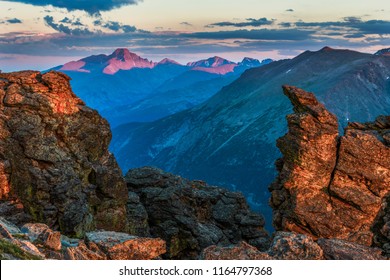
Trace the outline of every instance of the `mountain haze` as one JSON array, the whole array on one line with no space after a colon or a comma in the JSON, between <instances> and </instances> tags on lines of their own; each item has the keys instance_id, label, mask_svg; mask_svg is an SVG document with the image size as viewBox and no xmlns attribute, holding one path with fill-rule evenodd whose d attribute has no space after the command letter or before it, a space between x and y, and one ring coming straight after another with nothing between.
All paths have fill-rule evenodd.
<instances>
[{"instance_id":1,"label":"mountain haze","mask_svg":"<svg viewBox=\"0 0 390 280\"><path fill-rule=\"evenodd\" d=\"M127 49L117 49L110 55L95 55L67 63L54 69L65 73L72 78L71 84L73 88L87 105L99 111L110 123L113 128L123 123L153 121L180 111L191 108L206 100L224 86L229 84L247 69L267 64L272 61L268 59L261 62L255 59L245 58L241 63L235 63L219 57L214 57L183 65L173 60L166 58L157 63L141 57Z\"/></svg>"}]
</instances>

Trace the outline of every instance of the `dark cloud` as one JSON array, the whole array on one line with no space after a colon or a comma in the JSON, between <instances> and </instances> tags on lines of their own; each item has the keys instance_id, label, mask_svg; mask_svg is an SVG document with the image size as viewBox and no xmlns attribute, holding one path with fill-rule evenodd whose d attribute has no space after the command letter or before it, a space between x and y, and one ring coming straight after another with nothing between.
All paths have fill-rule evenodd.
<instances>
[{"instance_id":1,"label":"dark cloud","mask_svg":"<svg viewBox=\"0 0 390 280\"><path fill-rule=\"evenodd\" d=\"M8 19L0 20L0 24L18 24L22 23L22 20L15 18L11 19Z\"/></svg>"},{"instance_id":2,"label":"dark cloud","mask_svg":"<svg viewBox=\"0 0 390 280\"><path fill-rule=\"evenodd\" d=\"M60 21L58 22L63 23L71 23L71 20L67 17L64 18Z\"/></svg>"},{"instance_id":3,"label":"dark cloud","mask_svg":"<svg viewBox=\"0 0 390 280\"><path fill-rule=\"evenodd\" d=\"M292 26L292 24L288 22L282 22L284 23L280 23L279 25L285 28L288 28Z\"/></svg>"},{"instance_id":4,"label":"dark cloud","mask_svg":"<svg viewBox=\"0 0 390 280\"><path fill-rule=\"evenodd\" d=\"M371 20L364 22L360 22L354 23L352 27L356 28L362 32L366 34L372 34L385 35L390 34L390 21L378 20Z\"/></svg>"},{"instance_id":5,"label":"dark cloud","mask_svg":"<svg viewBox=\"0 0 390 280\"><path fill-rule=\"evenodd\" d=\"M287 9L286 12L294 12L294 9Z\"/></svg>"},{"instance_id":6,"label":"dark cloud","mask_svg":"<svg viewBox=\"0 0 390 280\"><path fill-rule=\"evenodd\" d=\"M64 18L57 23L53 20L55 19L51 16L45 16L44 19L45 24L49 26L55 30L68 35L90 35L94 33L103 33L101 32L91 32L88 28L84 27L85 28L80 28L81 26L85 26L81 21L80 17L72 20L67 17ZM93 23L95 27L102 27L112 31L119 32L127 33L140 32L144 32L146 31L138 30L135 26L125 25L115 21L108 21L106 22L101 19L96 19ZM74 26L79 28L73 28Z\"/></svg>"},{"instance_id":7,"label":"dark cloud","mask_svg":"<svg viewBox=\"0 0 390 280\"><path fill-rule=\"evenodd\" d=\"M129 33L136 32L137 30L136 26L124 25L116 21L112 21L104 22L100 20L98 20L94 22L95 25L99 25L112 31L118 32L121 31L125 33Z\"/></svg>"},{"instance_id":8,"label":"dark cloud","mask_svg":"<svg viewBox=\"0 0 390 280\"><path fill-rule=\"evenodd\" d=\"M94 33L89 30L90 29L84 28L69 28L71 27L65 25L62 23L57 23L55 22L53 17L48 15L43 18L46 25L61 33L63 33L69 35L81 36L84 35L91 35Z\"/></svg>"},{"instance_id":9,"label":"dark cloud","mask_svg":"<svg viewBox=\"0 0 390 280\"><path fill-rule=\"evenodd\" d=\"M294 23L296 27L309 28L313 28L330 29L335 27L342 28L347 28L355 30L367 35L370 34L385 35L390 34L390 21L380 20L376 20L362 21L361 18L355 17L347 17L343 19L345 21L325 22L306 22L300 21Z\"/></svg>"},{"instance_id":10,"label":"dark cloud","mask_svg":"<svg viewBox=\"0 0 390 280\"><path fill-rule=\"evenodd\" d=\"M185 34L181 34L181 36L192 38L207 39L242 39L265 40L278 40L287 41L291 40L294 41L298 41L305 40L311 38L311 35L315 33L315 31L306 30L288 29L276 29L272 30L268 29L259 29L257 30L241 30L229 31L207 32L200 32Z\"/></svg>"},{"instance_id":11,"label":"dark cloud","mask_svg":"<svg viewBox=\"0 0 390 280\"><path fill-rule=\"evenodd\" d=\"M19 2L29 4L37 6L42 6L51 5L55 7L61 8L65 8L70 11L75 10L83 10L90 14L99 14L100 11L107 11L124 6L129 5L137 4L143 0L72 0L68 1L62 0L8 0L6 1Z\"/></svg>"},{"instance_id":12,"label":"dark cloud","mask_svg":"<svg viewBox=\"0 0 390 280\"><path fill-rule=\"evenodd\" d=\"M79 18L72 20L67 17L64 18L58 22L62 23L69 24L73 26L85 26L82 22L81 24L81 19Z\"/></svg>"},{"instance_id":13,"label":"dark cloud","mask_svg":"<svg viewBox=\"0 0 390 280\"><path fill-rule=\"evenodd\" d=\"M22 23L22 20L15 18L11 19L6 20L7 23L13 24L17 24Z\"/></svg>"},{"instance_id":14,"label":"dark cloud","mask_svg":"<svg viewBox=\"0 0 390 280\"><path fill-rule=\"evenodd\" d=\"M259 19L249 18L244 22L229 22L227 21L223 22L219 22L206 25L206 27L217 27L215 26L222 27L232 26L235 27L250 27L248 26L257 27L266 25L270 25L275 21L273 20L268 20L268 19L264 17Z\"/></svg>"},{"instance_id":15,"label":"dark cloud","mask_svg":"<svg viewBox=\"0 0 390 280\"><path fill-rule=\"evenodd\" d=\"M347 38L356 39L365 38L365 35L361 33L356 33L354 34L350 34L344 35L344 38L346 38L349 39Z\"/></svg>"}]
</instances>

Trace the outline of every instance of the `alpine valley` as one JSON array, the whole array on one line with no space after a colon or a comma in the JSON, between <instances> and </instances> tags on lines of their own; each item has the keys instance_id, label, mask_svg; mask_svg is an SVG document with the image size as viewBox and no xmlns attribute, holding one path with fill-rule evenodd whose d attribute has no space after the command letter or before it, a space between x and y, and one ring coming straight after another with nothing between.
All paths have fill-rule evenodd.
<instances>
[{"instance_id":1,"label":"alpine valley","mask_svg":"<svg viewBox=\"0 0 390 280\"><path fill-rule=\"evenodd\" d=\"M316 93L317 98L327 106L339 119L340 133L349 121L365 122L374 120L376 116L383 114L390 115L390 60L387 50L383 50L374 55L347 50L339 50L326 47L316 52L307 51L293 59L277 61L264 66L245 71L240 77L203 103L192 108L150 123L128 123L113 129L113 140L110 146L123 170L139 166L152 165L189 178L206 180L207 182L243 192L253 208L265 214L268 228L271 226L271 211L268 205L269 196L268 187L275 177L276 171L274 164L280 153L275 144L277 139L288 131L285 116L291 112L290 103L280 90L282 85L287 84L294 85Z\"/></svg>"}]
</instances>

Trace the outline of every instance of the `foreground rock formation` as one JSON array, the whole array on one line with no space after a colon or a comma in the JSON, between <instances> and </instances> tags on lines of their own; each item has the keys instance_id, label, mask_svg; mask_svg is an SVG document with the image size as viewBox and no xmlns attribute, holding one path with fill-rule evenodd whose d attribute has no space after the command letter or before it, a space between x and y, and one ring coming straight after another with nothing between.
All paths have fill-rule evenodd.
<instances>
[{"instance_id":1,"label":"foreground rock formation","mask_svg":"<svg viewBox=\"0 0 390 280\"><path fill-rule=\"evenodd\" d=\"M31 71L0 74L0 214L18 225L30 221L46 223L50 228L75 236L81 236L86 232L97 228L119 231L127 231L126 209L127 195L126 187L114 158L108 151L108 145L111 139L111 132L108 124L97 112L86 107L82 101L74 95L70 88L69 79L66 75L54 72L43 74Z\"/></svg>"},{"instance_id":2,"label":"foreground rock formation","mask_svg":"<svg viewBox=\"0 0 390 280\"><path fill-rule=\"evenodd\" d=\"M157 259L383 259L382 250L390 253L390 197L389 193L390 175L390 117L379 117L376 122L364 124L350 123L343 137L339 137L336 118L310 94L293 87L284 88L294 105L296 113L288 117L290 132L277 142L285 157L277 163L281 174L271 187L272 197L271 204L275 210L274 222L277 229L290 232L276 232L272 241L264 228L264 220L261 215L251 212L243 195L208 185L201 181L191 181L152 167L133 169L123 178L114 158L107 149L111 136L108 124L94 111L85 106L71 91L68 77L57 72L42 73L27 71L0 75L0 259L138 260Z\"/></svg>"},{"instance_id":3,"label":"foreground rock formation","mask_svg":"<svg viewBox=\"0 0 390 280\"><path fill-rule=\"evenodd\" d=\"M289 132L276 142L284 157L277 162L279 176L269 189L272 193L271 204L274 210L274 225L277 230L291 231L308 235L316 238L336 238L368 246L376 245L390 252L389 210L390 180L390 117L380 116L374 123L350 123L346 128L343 136L339 135L336 117L317 101L313 94L294 87L285 86L284 91L291 101L294 107L294 114L287 116Z\"/></svg>"},{"instance_id":4,"label":"foreground rock formation","mask_svg":"<svg viewBox=\"0 0 390 280\"><path fill-rule=\"evenodd\" d=\"M157 259L166 252L165 241L160 239L146 238L141 238L124 233L116 232L102 231L88 232L84 239L72 239L57 232L52 230L46 224L35 224L31 223L24 225L21 229L4 219L0 219L0 259L31 259L84 260L142 260Z\"/></svg>"},{"instance_id":5,"label":"foreground rock formation","mask_svg":"<svg viewBox=\"0 0 390 280\"><path fill-rule=\"evenodd\" d=\"M277 232L269 249L265 252L261 252L254 247L244 242L234 246L223 247L213 246L206 248L202 253L201 258L207 260L234 260L238 259L247 260L383 260L387 259L382 254L382 250L375 248L369 247L346 241L337 239L321 239L314 241L310 236L288 232Z\"/></svg>"},{"instance_id":6,"label":"foreground rock formation","mask_svg":"<svg viewBox=\"0 0 390 280\"><path fill-rule=\"evenodd\" d=\"M197 259L203 249L211 245L233 245L245 241L261 250L266 250L269 245L269 237L264 228L264 218L256 213L251 212L243 195L239 193L234 193L218 187L212 187L201 181L190 181L155 168L146 167L130 170L127 174L125 179L130 192L137 193L147 212L151 236L161 238L167 242L167 253L164 258L175 259Z\"/></svg>"}]
</instances>

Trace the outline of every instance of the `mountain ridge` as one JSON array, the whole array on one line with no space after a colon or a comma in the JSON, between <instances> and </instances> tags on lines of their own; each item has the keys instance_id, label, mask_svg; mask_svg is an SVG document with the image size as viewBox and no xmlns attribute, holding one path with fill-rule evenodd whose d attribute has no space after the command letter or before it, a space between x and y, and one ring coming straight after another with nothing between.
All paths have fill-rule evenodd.
<instances>
[{"instance_id":1,"label":"mountain ridge","mask_svg":"<svg viewBox=\"0 0 390 280\"><path fill-rule=\"evenodd\" d=\"M159 65L172 64L188 67L196 71L202 71L224 75L228 73L234 72L234 68L243 66L250 67L258 66L270 62L270 59L266 59L261 62L256 59L246 57L240 62L236 63L223 58L216 56L192 62L188 62L185 66L171 59L167 58L162 59L160 62L153 62L136 54L125 48L118 48L109 55L102 54L89 56L76 61L72 61L68 62L63 65L55 67L54 70L63 71L71 71L89 73L97 71L101 71L105 74L110 75L114 75L121 70L130 70L136 68L153 68Z\"/></svg>"}]
</instances>

